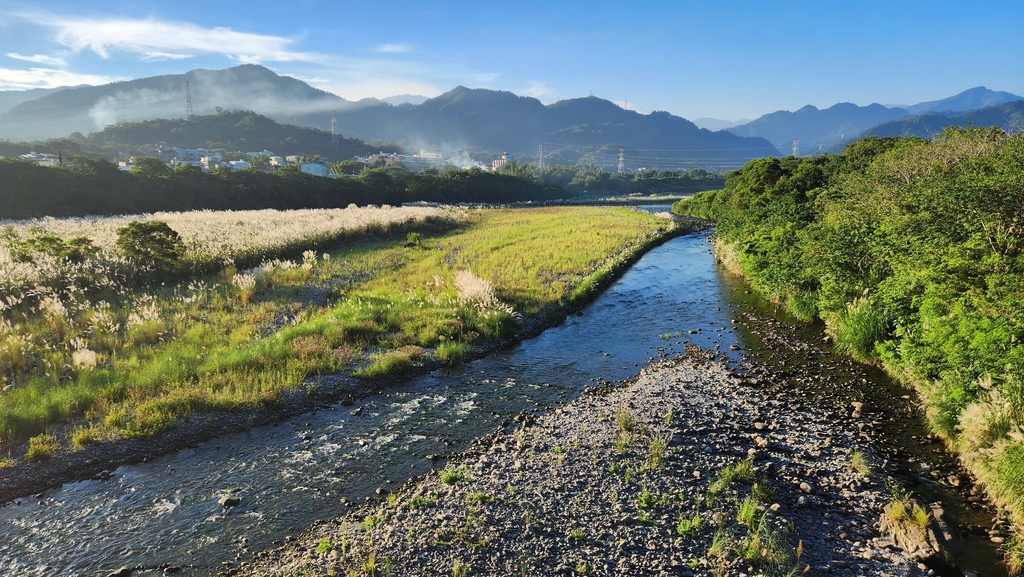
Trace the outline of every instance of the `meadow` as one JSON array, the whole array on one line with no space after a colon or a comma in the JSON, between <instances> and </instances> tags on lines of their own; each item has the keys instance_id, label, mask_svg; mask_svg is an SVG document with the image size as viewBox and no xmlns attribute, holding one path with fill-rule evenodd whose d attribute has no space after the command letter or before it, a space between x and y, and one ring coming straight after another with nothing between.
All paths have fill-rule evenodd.
<instances>
[{"instance_id":1,"label":"meadow","mask_svg":"<svg viewBox=\"0 0 1024 577\"><path fill-rule=\"evenodd\" d=\"M151 436L174 427L182 417L198 413L278 406L287 393L303 389L316 393L311 375L340 372L367 379L398 375L422 364L455 364L466 360L475 348L513 338L524 317L584 301L626 261L673 230L670 222L648 214L617 208L478 209L352 208L337 210L169 213L132 217L47 220L9 223L0 241L0 315L0 449L8 466L21 456L12 449L27 440L26 460L47 458L63 447L75 449L113 439Z\"/></svg>"}]
</instances>

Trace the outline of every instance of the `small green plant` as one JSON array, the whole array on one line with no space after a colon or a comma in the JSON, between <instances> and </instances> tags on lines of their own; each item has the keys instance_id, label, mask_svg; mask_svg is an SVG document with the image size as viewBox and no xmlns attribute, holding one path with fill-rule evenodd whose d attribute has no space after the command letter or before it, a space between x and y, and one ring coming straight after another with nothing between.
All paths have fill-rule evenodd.
<instances>
[{"instance_id":1,"label":"small green plant","mask_svg":"<svg viewBox=\"0 0 1024 577\"><path fill-rule=\"evenodd\" d=\"M699 508L692 517L685 517L681 515L675 529L676 534L681 537L687 538L692 537L697 534L704 525L705 522L701 514Z\"/></svg>"},{"instance_id":2,"label":"small green plant","mask_svg":"<svg viewBox=\"0 0 1024 577\"><path fill-rule=\"evenodd\" d=\"M5 469L14 467L15 463L9 452L6 456L0 457L0 469Z\"/></svg>"},{"instance_id":3,"label":"small green plant","mask_svg":"<svg viewBox=\"0 0 1024 577\"><path fill-rule=\"evenodd\" d=\"M666 425L671 425L674 419L674 410L670 407L662 417Z\"/></svg>"},{"instance_id":4,"label":"small green plant","mask_svg":"<svg viewBox=\"0 0 1024 577\"><path fill-rule=\"evenodd\" d=\"M856 449L851 452L850 459L850 467L852 470L865 477L870 477L872 473L871 467L864 453Z\"/></svg>"},{"instance_id":5,"label":"small green plant","mask_svg":"<svg viewBox=\"0 0 1024 577\"><path fill-rule=\"evenodd\" d=\"M613 444L615 452L623 456L629 452L629 447L632 441L632 435L627 432L623 431L618 434Z\"/></svg>"},{"instance_id":6,"label":"small green plant","mask_svg":"<svg viewBox=\"0 0 1024 577\"><path fill-rule=\"evenodd\" d=\"M50 433L43 433L29 439L29 445L25 455L25 461L35 461L49 459L59 450L60 446L59 441L55 435Z\"/></svg>"},{"instance_id":7,"label":"small green plant","mask_svg":"<svg viewBox=\"0 0 1024 577\"><path fill-rule=\"evenodd\" d=\"M472 479L468 472L463 468L458 468L448 467L440 473L440 478L441 482L447 485L454 485L461 482L470 482Z\"/></svg>"},{"instance_id":8,"label":"small green plant","mask_svg":"<svg viewBox=\"0 0 1024 577\"><path fill-rule=\"evenodd\" d=\"M468 577L470 574L470 565L460 559L457 558L453 560L452 573L453 577Z\"/></svg>"},{"instance_id":9,"label":"small green plant","mask_svg":"<svg viewBox=\"0 0 1024 577\"><path fill-rule=\"evenodd\" d=\"M324 555L335 548L336 542L330 540L326 538L322 538L319 542L314 551L319 555Z\"/></svg>"},{"instance_id":10,"label":"small green plant","mask_svg":"<svg viewBox=\"0 0 1024 577\"><path fill-rule=\"evenodd\" d=\"M465 497L465 501L468 506L482 505L493 501L495 497L482 492L471 491L466 493Z\"/></svg>"},{"instance_id":11,"label":"small green plant","mask_svg":"<svg viewBox=\"0 0 1024 577\"><path fill-rule=\"evenodd\" d=\"M412 510L428 507L434 507L437 503L437 496L425 495L421 493L416 493L407 500L408 505Z\"/></svg>"},{"instance_id":12,"label":"small green plant","mask_svg":"<svg viewBox=\"0 0 1024 577\"><path fill-rule=\"evenodd\" d=\"M577 575L585 575L589 574L589 569L588 565L585 560L581 560L583 559L577 561L574 571Z\"/></svg>"},{"instance_id":13,"label":"small green plant","mask_svg":"<svg viewBox=\"0 0 1024 577\"><path fill-rule=\"evenodd\" d=\"M632 433L635 428L635 420L632 414L627 410L623 408L618 410L615 415L615 421L620 430L625 433Z\"/></svg>"},{"instance_id":14,"label":"small green plant","mask_svg":"<svg viewBox=\"0 0 1024 577\"><path fill-rule=\"evenodd\" d=\"M661 468L664 464L665 456L669 441L669 436L662 437L653 435L649 438L648 457L645 467L650 470L656 470Z\"/></svg>"},{"instance_id":15,"label":"small green plant","mask_svg":"<svg viewBox=\"0 0 1024 577\"><path fill-rule=\"evenodd\" d=\"M749 527L753 527L758 518L758 509L759 503L753 495L749 495L738 505L736 519L740 524Z\"/></svg>"},{"instance_id":16,"label":"small green plant","mask_svg":"<svg viewBox=\"0 0 1024 577\"><path fill-rule=\"evenodd\" d=\"M727 466L720 471L718 477L709 487L709 493L714 494L720 493L734 483L744 483L749 484L754 482L755 478L755 473L752 459L746 459Z\"/></svg>"},{"instance_id":17,"label":"small green plant","mask_svg":"<svg viewBox=\"0 0 1024 577\"><path fill-rule=\"evenodd\" d=\"M583 542L585 539L585 535L583 529L578 529L573 530L570 535L570 537L573 542L578 544Z\"/></svg>"},{"instance_id":18,"label":"small green plant","mask_svg":"<svg viewBox=\"0 0 1024 577\"><path fill-rule=\"evenodd\" d=\"M405 246L416 246L420 245L422 238L422 234L418 232L410 232L407 234Z\"/></svg>"},{"instance_id":19,"label":"small green plant","mask_svg":"<svg viewBox=\"0 0 1024 577\"><path fill-rule=\"evenodd\" d=\"M637 506L641 508L646 508L655 506L657 504L658 500L657 496L653 493L644 488L639 494L637 498Z\"/></svg>"}]
</instances>

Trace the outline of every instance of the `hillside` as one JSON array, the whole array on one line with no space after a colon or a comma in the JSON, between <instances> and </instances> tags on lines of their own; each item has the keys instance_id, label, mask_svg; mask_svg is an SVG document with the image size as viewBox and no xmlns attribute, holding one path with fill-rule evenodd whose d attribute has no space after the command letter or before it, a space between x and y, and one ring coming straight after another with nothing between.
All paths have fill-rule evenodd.
<instances>
[{"instance_id":1,"label":"hillside","mask_svg":"<svg viewBox=\"0 0 1024 577\"><path fill-rule=\"evenodd\" d=\"M282 122L309 125L310 118L318 117L322 128L330 129L330 110L354 104L293 78L278 75L264 67L256 65L243 65L224 70L193 70L184 74L158 76L98 86L87 86L65 89L16 105L0 116L0 137L9 140L35 140L65 136L77 132L85 134L102 130L108 125L160 118L184 118L186 114L186 82L189 89L194 114L206 115L229 109L253 110Z\"/></svg>"},{"instance_id":2,"label":"hillside","mask_svg":"<svg viewBox=\"0 0 1024 577\"><path fill-rule=\"evenodd\" d=\"M377 151L379 147L354 138L338 138L338 143L333 145L330 133L319 129L279 123L268 117L250 111L234 110L211 115L195 116L190 119L174 118L121 123L91 134L82 141L87 148L102 151L108 155L118 151L129 153L149 145L158 144L171 147L196 148L241 152L269 150L279 155L318 155L328 160L343 160ZM139 150L139 154L145 154L147 150Z\"/></svg>"},{"instance_id":3,"label":"hillside","mask_svg":"<svg viewBox=\"0 0 1024 577\"><path fill-rule=\"evenodd\" d=\"M903 107L912 115L921 115L933 112L962 112L981 108L985 108L1022 99L1022 97L1007 92L990 90L982 86L978 86L964 91L951 97L934 101L924 102L918 104Z\"/></svg>"},{"instance_id":4,"label":"hillside","mask_svg":"<svg viewBox=\"0 0 1024 577\"><path fill-rule=\"evenodd\" d=\"M976 126L980 127L995 126L1014 133L1024 130L1024 101L1017 100L953 115L934 113L919 115L884 123L873 127L861 133L855 138L894 136L915 136L925 138L930 138L942 132L945 128L953 126L958 127Z\"/></svg>"}]
</instances>

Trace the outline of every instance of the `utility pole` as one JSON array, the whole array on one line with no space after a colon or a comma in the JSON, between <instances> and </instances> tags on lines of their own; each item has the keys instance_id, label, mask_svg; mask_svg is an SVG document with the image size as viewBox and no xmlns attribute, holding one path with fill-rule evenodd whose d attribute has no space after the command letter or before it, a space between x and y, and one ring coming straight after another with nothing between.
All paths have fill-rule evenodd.
<instances>
[{"instance_id":1,"label":"utility pole","mask_svg":"<svg viewBox=\"0 0 1024 577\"><path fill-rule=\"evenodd\" d=\"M189 81L186 81L186 118L190 120L193 116L193 111L191 98L190 91L190 86Z\"/></svg>"},{"instance_id":2,"label":"utility pole","mask_svg":"<svg viewBox=\"0 0 1024 577\"><path fill-rule=\"evenodd\" d=\"M792 156L794 157L798 157L799 155L799 140L794 140L793 143L793 147Z\"/></svg>"},{"instance_id":3,"label":"utility pole","mask_svg":"<svg viewBox=\"0 0 1024 577\"><path fill-rule=\"evenodd\" d=\"M331 126L331 141L332 145L338 145L338 141L336 119L336 111L332 109Z\"/></svg>"},{"instance_id":4,"label":"utility pole","mask_svg":"<svg viewBox=\"0 0 1024 577\"><path fill-rule=\"evenodd\" d=\"M624 149L619 149L618 171L619 175L624 172L624 166L625 160L624 153Z\"/></svg>"},{"instance_id":5,"label":"utility pole","mask_svg":"<svg viewBox=\"0 0 1024 577\"><path fill-rule=\"evenodd\" d=\"M542 171L544 167L544 144L542 143L540 144L539 163L539 167Z\"/></svg>"}]
</instances>

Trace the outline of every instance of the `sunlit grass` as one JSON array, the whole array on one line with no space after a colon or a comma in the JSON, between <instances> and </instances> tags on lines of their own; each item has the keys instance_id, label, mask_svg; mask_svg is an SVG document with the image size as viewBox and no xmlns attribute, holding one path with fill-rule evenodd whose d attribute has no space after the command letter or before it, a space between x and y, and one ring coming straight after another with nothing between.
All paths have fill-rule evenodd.
<instances>
[{"instance_id":1,"label":"sunlit grass","mask_svg":"<svg viewBox=\"0 0 1024 577\"><path fill-rule=\"evenodd\" d=\"M242 275L231 266L220 273L186 280L177 285L129 291L125 289L52 295L38 306L18 305L3 308L0 323L0 386L9 389L0 396L0 449L45 432L51 424L84 419L70 439L75 448L116 437L146 437L174 427L184 415L275 404L312 374L352 370L366 378L404 372L427 360L453 365L469 357L475 344L501 341L513 335L522 317L581 298L619 263L663 233L668 224L661 219L624 209L548 208L474 211L461 229L443 233L427 226L417 244L406 248L401 235L379 238L377 230L321 256L308 250L300 263L273 260Z\"/></svg>"}]
</instances>

